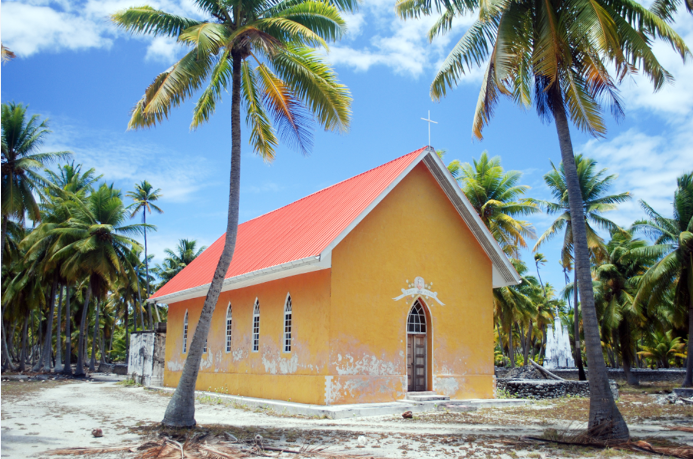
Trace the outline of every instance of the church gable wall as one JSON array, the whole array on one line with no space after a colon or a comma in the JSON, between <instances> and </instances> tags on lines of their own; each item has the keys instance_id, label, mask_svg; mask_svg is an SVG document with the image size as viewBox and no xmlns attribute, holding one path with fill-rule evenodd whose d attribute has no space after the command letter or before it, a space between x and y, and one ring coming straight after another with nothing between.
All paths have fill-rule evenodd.
<instances>
[{"instance_id":1,"label":"church gable wall","mask_svg":"<svg viewBox=\"0 0 693 459\"><path fill-rule=\"evenodd\" d=\"M326 403L334 404L389 401L403 398L407 389L406 366L406 318L416 298L405 296L397 301L393 299L403 295L402 289L409 290L417 277L423 278L430 295L435 292L440 303L430 296L421 298L428 309L430 323L428 345L432 359L428 369L428 388L452 398L493 398L493 344L492 271L491 262L425 165L419 163L339 244L332 253L332 299L330 321L329 375L325 382Z\"/></svg>"},{"instance_id":2,"label":"church gable wall","mask_svg":"<svg viewBox=\"0 0 693 459\"><path fill-rule=\"evenodd\" d=\"M327 269L277 280L258 285L221 293L215 310L207 344L208 352L203 355L196 389L255 397L319 404L324 403L324 382L328 367L328 319L330 295L330 270ZM205 298L196 298L169 305L166 348L166 362L164 385L173 387L177 385L187 354L183 354L183 323L186 310L188 311L188 350ZM287 293L292 295L292 339L290 352L284 352L284 310ZM260 305L260 330L258 351L253 353L253 311L256 297ZM229 300L232 306L232 335L231 350L226 352L226 313Z\"/></svg>"}]
</instances>

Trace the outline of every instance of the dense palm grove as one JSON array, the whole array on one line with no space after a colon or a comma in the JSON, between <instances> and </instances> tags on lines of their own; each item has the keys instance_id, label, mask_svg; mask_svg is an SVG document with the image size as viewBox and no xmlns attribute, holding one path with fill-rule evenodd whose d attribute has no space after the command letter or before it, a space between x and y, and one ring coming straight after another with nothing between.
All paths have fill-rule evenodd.
<instances>
[{"instance_id":1,"label":"dense palm grove","mask_svg":"<svg viewBox=\"0 0 693 459\"><path fill-rule=\"evenodd\" d=\"M111 184L104 183L94 169L84 170L83 166L70 161L71 152L42 152L40 146L49 133L47 121L37 115L27 116L27 107L20 104L2 104L2 368L23 371L52 370L78 376L106 361L125 361L131 331L153 329L154 323L166 320L166 307L144 303L151 291L173 277L203 250L195 241L181 240L176 250L167 250L162 264L149 270L150 255L146 253L146 233L157 229L146 221L147 213L163 211L155 204L162 195L145 180L125 195ZM141 212L143 223L130 223Z\"/></svg>"},{"instance_id":2,"label":"dense palm grove","mask_svg":"<svg viewBox=\"0 0 693 459\"><path fill-rule=\"evenodd\" d=\"M642 200L643 218L624 229L608 218L608 212L632 198L628 192L609 194L618 176L598 167L593 159L577 155L576 163L584 204L593 281L592 286L597 306L604 359L613 368L623 367L630 383L637 384L637 378L629 371L634 367L668 368L685 366L688 351L688 334L691 291L693 208L693 172L678 178L671 217L662 216ZM563 167L553 165L543 178L555 199L551 201L536 200L525 196L530 187L520 184L521 174L517 171L504 171L499 157L490 158L485 151L473 164L462 164L455 159L448 167L470 201L524 279L520 285L494 289L496 335L496 364L503 366L527 365L530 359L542 362L547 332L557 314L570 330L576 364L581 366L586 358L581 336L583 332L573 265L573 236ZM556 235L562 240L558 266L549 267L544 255L537 250ZM543 211L557 218L538 238L535 228L522 217ZM541 274L544 269L560 269L565 275L565 285L552 285L542 281ZM529 246L527 239L536 239L531 260L520 260L520 250ZM689 374L685 384L690 384Z\"/></svg>"}]
</instances>

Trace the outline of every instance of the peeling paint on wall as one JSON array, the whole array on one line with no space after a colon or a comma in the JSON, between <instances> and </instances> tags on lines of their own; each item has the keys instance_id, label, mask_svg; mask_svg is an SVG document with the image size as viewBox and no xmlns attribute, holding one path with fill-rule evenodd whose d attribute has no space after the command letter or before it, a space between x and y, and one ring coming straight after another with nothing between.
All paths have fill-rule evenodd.
<instances>
[{"instance_id":1,"label":"peeling paint on wall","mask_svg":"<svg viewBox=\"0 0 693 459\"><path fill-rule=\"evenodd\" d=\"M451 377L440 377L436 376L434 379L434 387L436 392L443 395L452 397L458 392L459 388L459 383L457 378Z\"/></svg>"},{"instance_id":2,"label":"peeling paint on wall","mask_svg":"<svg viewBox=\"0 0 693 459\"><path fill-rule=\"evenodd\" d=\"M169 371L177 372L183 370L184 362L182 362L175 360L169 360L167 363L167 367Z\"/></svg>"},{"instance_id":3,"label":"peeling paint on wall","mask_svg":"<svg viewBox=\"0 0 693 459\"><path fill-rule=\"evenodd\" d=\"M355 359L351 354L346 354L343 358L341 354L337 354L337 361L332 362L336 371L340 375L369 375L374 376L395 375L400 374L397 367L400 367L400 362L392 362L378 359L375 355L364 355L359 359Z\"/></svg>"},{"instance_id":4,"label":"peeling paint on wall","mask_svg":"<svg viewBox=\"0 0 693 459\"><path fill-rule=\"evenodd\" d=\"M265 368L265 372L275 375L277 374L277 365L276 361L268 359L267 356L269 354L271 359L272 355L272 352L266 352L262 354L262 362Z\"/></svg>"},{"instance_id":5,"label":"peeling paint on wall","mask_svg":"<svg viewBox=\"0 0 693 459\"><path fill-rule=\"evenodd\" d=\"M339 398L339 392L341 388L341 384L337 381L333 381L334 376L325 376L325 404L331 404Z\"/></svg>"},{"instance_id":6,"label":"peeling paint on wall","mask_svg":"<svg viewBox=\"0 0 693 459\"><path fill-rule=\"evenodd\" d=\"M295 373L298 369L299 364L298 363L298 354L294 354L289 358L284 358L280 359L279 364L279 369L280 373L285 374L290 374ZM312 369L312 364L311 367Z\"/></svg>"},{"instance_id":7,"label":"peeling paint on wall","mask_svg":"<svg viewBox=\"0 0 693 459\"><path fill-rule=\"evenodd\" d=\"M211 349L208 344L208 351L205 358L204 353L200 364L200 369L203 370L213 367L214 363L214 358L212 349Z\"/></svg>"}]
</instances>

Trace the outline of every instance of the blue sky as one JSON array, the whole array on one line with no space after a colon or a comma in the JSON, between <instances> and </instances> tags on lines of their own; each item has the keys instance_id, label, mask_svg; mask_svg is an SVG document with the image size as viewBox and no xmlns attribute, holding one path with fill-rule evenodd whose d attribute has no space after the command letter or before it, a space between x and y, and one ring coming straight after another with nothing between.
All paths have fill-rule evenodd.
<instances>
[{"instance_id":1,"label":"blue sky","mask_svg":"<svg viewBox=\"0 0 693 459\"><path fill-rule=\"evenodd\" d=\"M126 131L129 111L155 76L170 66L182 50L171 40L132 37L114 29L107 16L123 8L145 4L185 16L199 16L192 1L159 0L141 3L135 0L33 1L2 1L2 39L19 57L2 67L1 101L29 103L31 112L48 117L53 131L45 145L45 151L72 150L77 161L95 169L126 192L144 178L163 190L162 214L149 219L159 230L150 236L150 250L160 262L164 247L173 248L179 238L192 238L207 246L225 231L230 147L230 95L225 98L210 123L193 132L189 130L193 101L178 107L167 122L150 130ZM439 104L431 101L427 90L438 65L472 21L462 17L449 35L428 43L425 36L432 20L401 21L394 16L393 0L366 0L356 14L348 15L349 33L343 41L330 47L329 59L354 96L352 126L347 135L316 131L313 151L308 157L281 146L273 164L263 163L243 141L241 221L245 221L421 147L427 143L426 111L440 124L432 125L432 146L449 151L445 159L469 162L483 151L502 156L504 168L523 171L523 183L532 187L527 196L549 199L542 177L560 158L554 125L541 124L534 111L524 111L503 99L482 141L471 140L471 123L482 71L472 71L457 89ZM608 118L609 133L599 141L573 130L574 151L595 158L601 166L620 175L613 192L632 191L634 201L607 215L623 226L642 216L636 200L643 199L668 216L677 176L693 168L693 63L686 64L661 42L653 47L662 63L677 80L655 94L650 83L641 76L628 77L621 88L627 115L619 124ZM550 261L541 273L544 279L561 286L564 280L558 262L559 239L541 249ZM680 13L674 28L693 46L693 16ZM552 219L544 214L530 218L541 235ZM531 263L529 251L523 258Z\"/></svg>"}]
</instances>

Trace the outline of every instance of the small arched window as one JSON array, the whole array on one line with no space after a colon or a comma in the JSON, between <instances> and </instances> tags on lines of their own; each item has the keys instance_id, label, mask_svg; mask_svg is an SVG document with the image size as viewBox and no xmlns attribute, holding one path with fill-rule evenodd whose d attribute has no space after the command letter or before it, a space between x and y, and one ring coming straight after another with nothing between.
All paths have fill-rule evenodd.
<instances>
[{"instance_id":1,"label":"small arched window","mask_svg":"<svg viewBox=\"0 0 693 459\"><path fill-rule=\"evenodd\" d=\"M287 295L284 311L284 352L291 352L292 342L292 301L290 295Z\"/></svg>"},{"instance_id":2,"label":"small arched window","mask_svg":"<svg viewBox=\"0 0 693 459\"><path fill-rule=\"evenodd\" d=\"M188 311L186 310L184 318L183 331L183 345L182 352L184 355L187 351L187 345L188 325Z\"/></svg>"},{"instance_id":3,"label":"small arched window","mask_svg":"<svg viewBox=\"0 0 693 459\"><path fill-rule=\"evenodd\" d=\"M226 318L226 352L231 352L232 328L232 309L230 301L227 307Z\"/></svg>"},{"instance_id":4,"label":"small arched window","mask_svg":"<svg viewBox=\"0 0 693 459\"><path fill-rule=\"evenodd\" d=\"M253 318L253 346L252 351L256 353L259 349L260 322L260 308L259 301L257 298L254 305Z\"/></svg>"},{"instance_id":5,"label":"small arched window","mask_svg":"<svg viewBox=\"0 0 693 459\"><path fill-rule=\"evenodd\" d=\"M409 314L407 321L407 333L420 334L426 333L426 319L424 310L419 301L417 300L412 307Z\"/></svg>"}]
</instances>

